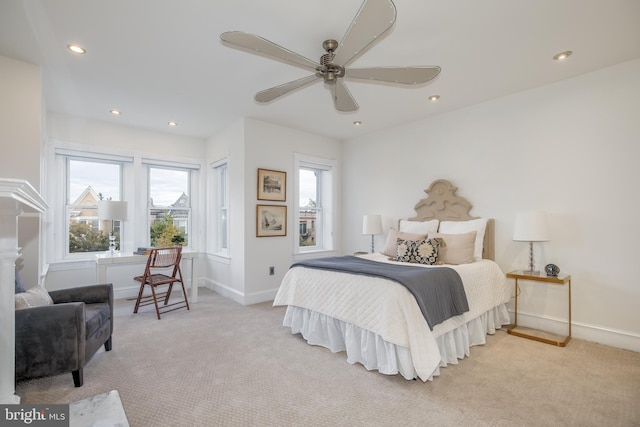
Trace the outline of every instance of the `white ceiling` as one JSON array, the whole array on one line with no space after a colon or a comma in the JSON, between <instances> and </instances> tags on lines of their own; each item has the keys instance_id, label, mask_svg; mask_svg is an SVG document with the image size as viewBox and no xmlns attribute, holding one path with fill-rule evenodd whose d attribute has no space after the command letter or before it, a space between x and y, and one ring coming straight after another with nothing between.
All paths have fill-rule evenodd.
<instances>
[{"instance_id":1,"label":"white ceiling","mask_svg":"<svg viewBox=\"0 0 640 427\"><path fill-rule=\"evenodd\" d=\"M393 30L354 63L353 67L382 66L440 65L443 72L428 84L413 88L345 81L361 109L354 113L336 112L328 91L320 82L265 105L254 102L254 93L310 74L302 69L224 46L218 37L222 32L236 30L256 34L316 61L323 53L322 42L329 38L340 40L360 7L362 0L107 0L1 0L0 5L0 54L42 66L44 98L47 110L202 138L213 135L240 117L251 117L285 126L342 139L468 106L550 83L640 57L640 0L395 0L397 19ZM65 47L72 42L88 49L84 56L72 55ZM575 53L565 62L552 61L553 54L569 49ZM442 96L437 104L426 100L432 93ZM108 113L112 107L122 110L119 118ZM167 121L177 121L178 127L168 128ZM359 128L352 125L357 119L364 123Z\"/></svg>"}]
</instances>

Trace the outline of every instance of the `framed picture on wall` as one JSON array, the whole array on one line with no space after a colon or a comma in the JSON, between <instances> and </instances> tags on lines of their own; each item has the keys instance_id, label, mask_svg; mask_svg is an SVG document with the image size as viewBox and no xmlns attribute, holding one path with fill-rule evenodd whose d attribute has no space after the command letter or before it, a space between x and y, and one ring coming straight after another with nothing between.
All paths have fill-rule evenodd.
<instances>
[{"instance_id":1,"label":"framed picture on wall","mask_svg":"<svg viewBox=\"0 0 640 427\"><path fill-rule=\"evenodd\" d=\"M286 172L263 169L258 169L258 200L281 201L286 201Z\"/></svg>"},{"instance_id":2,"label":"framed picture on wall","mask_svg":"<svg viewBox=\"0 0 640 427\"><path fill-rule=\"evenodd\" d=\"M286 206L274 205L257 205L256 224L256 236L259 237L286 236L287 208Z\"/></svg>"}]
</instances>

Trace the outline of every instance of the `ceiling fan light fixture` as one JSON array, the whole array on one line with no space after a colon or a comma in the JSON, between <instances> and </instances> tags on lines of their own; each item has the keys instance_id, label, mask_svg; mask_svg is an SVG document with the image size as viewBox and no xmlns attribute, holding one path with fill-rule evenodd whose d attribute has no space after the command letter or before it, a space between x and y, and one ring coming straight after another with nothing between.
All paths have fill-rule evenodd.
<instances>
[{"instance_id":1,"label":"ceiling fan light fixture","mask_svg":"<svg viewBox=\"0 0 640 427\"><path fill-rule=\"evenodd\" d=\"M557 61L562 61L566 59L570 56L572 55L572 51L566 51L558 53L552 58Z\"/></svg>"},{"instance_id":2,"label":"ceiling fan light fixture","mask_svg":"<svg viewBox=\"0 0 640 427\"><path fill-rule=\"evenodd\" d=\"M81 55L86 53L86 49L85 49L80 46L74 44L70 44L66 47L72 52Z\"/></svg>"}]
</instances>

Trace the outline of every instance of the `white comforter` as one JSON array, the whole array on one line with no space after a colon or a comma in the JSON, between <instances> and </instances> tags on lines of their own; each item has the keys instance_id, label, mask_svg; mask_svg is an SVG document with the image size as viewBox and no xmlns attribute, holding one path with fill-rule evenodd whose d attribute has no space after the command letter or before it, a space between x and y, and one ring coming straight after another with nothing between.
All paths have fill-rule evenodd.
<instances>
[{"instance_id":1,"label":"white comforter","mask_svg":"<svg viewBox=\"0 0 640 427\"><path fill-rule=\"evenodd\" d=\"M474 263L461 265L446 265L457 271L463 282L470 309L467 313L450 319L438 325L431 331L414 298L404 286L387 279L301 267L291 268L286 274L274 301L274 305L290 305L315 311L370 331L380 336L387 342L409 349L418 376L425 381L438 368L441 358L436 338L462 325L510 299L510 291L503 272L494 261L483 260ZM365 257L376 261L403 264L388 260L383 254L371 254ZM423 268L435 268L430 265Z\"/></svg>"}]
</instances>

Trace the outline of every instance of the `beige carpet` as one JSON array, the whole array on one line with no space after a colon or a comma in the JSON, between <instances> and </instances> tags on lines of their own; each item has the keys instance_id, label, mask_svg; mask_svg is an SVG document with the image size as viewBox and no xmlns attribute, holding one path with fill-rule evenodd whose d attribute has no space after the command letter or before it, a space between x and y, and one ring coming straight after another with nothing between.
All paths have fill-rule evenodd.
<instances>
[{"instance_id":1,"label":"beige carpet","mask_svg":"<svg viewBox=\"0 0 640 427\"><path fill-rule=\"evenodd\" d=\"M109 352L99 351L84 369L84 387L74 389L71 373L18 383L16 392L24 403L69 403L113 390L118 390L131 426L300 426L640 426L640 354L573 339L564 349L508 335L504 330L489 337L486 345L472 348L471 357L444 369L433 382L411 381L367 371L360 365L348 365L344 353L334 354L324 348L308 346L303 339L281 326L284 309L272 307L270 303L242 306L203 288L199 302L189 312L182 310L166 314L159 322L148 306L140 314L132 315L133 301L117 301L113 350Z\"/></svg>"}]
</instances>

